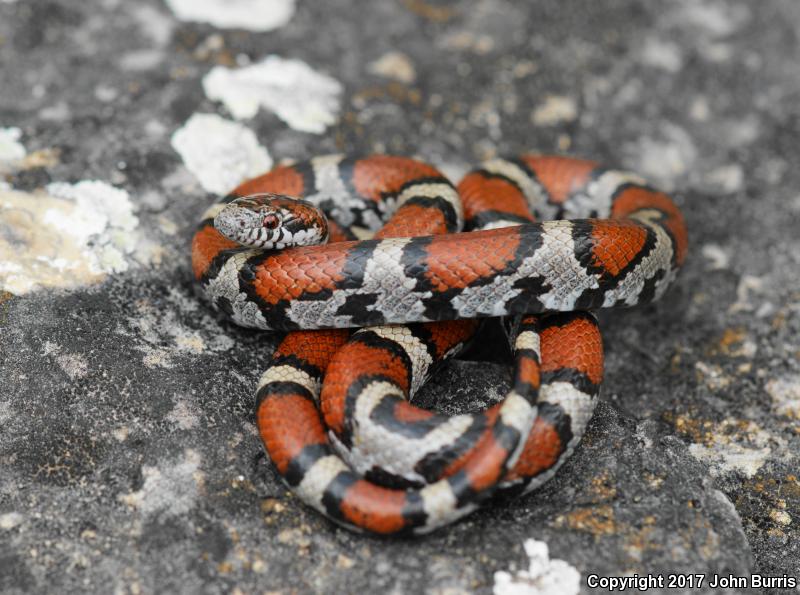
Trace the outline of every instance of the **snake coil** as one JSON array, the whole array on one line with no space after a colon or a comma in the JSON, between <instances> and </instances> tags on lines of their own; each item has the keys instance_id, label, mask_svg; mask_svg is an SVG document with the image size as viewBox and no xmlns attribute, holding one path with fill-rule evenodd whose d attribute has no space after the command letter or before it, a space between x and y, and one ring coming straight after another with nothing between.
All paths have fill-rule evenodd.
<instances>
[{"instance_id":1,"label":"snake coil","mask_svg":"<svg viewBox=\"0 0 800 595\"><path fill-rule=\"evenodd\" d=\"M676 276L688 250L684 218L669 197L633 174L601 167L595 162L556 156L531 155L489 161L467 175L456 188L435 168L413 159L377 155L355 159L333 154L278 168L243 184L206 211L192 242L193 271L206 300L236 323L251 328L288 331L258 384L256 421L268 454L287 484L303 501L347 528L382 533L424 533L461 517L495 494L529 492L551 477L576 446L593 411L602 378L602 343L592 310L646 303L661 296ZM448 417L417 408L408 402L437 366L464 347L477 331L479 317L514 316L511 335L515 366L511 389L502 402L482 413ZM246 197L264 194L303 198L297 211L279 196L268 214ZM326 245L287 247L296 239L328 236ZM324 211L329 223L317 221L312 209Z\"/></svg>"}]
</instances>

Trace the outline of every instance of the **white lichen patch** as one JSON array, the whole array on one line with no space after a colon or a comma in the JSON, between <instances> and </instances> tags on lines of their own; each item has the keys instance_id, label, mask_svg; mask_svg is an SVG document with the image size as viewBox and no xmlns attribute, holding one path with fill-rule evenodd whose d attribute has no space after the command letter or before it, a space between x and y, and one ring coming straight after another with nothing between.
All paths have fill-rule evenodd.
<instances>
[{"instance_id":1,"label":"white lichen patch","mask_svg":"<svg viewBox=\"0 0 800 595\"><path fill-rule=\"evenodd\" d=\"M51 341L45 341L43 345L42 356L52 356L62 370L68 375L71 380L77 380L86 376L89 369L88 362L83 355L72 353L64 353L61 346Z\"/></svg>"},{"instance_id":2,"label":"white lichen patch","mask_svg":"<svg viewBox=\"0 0 800 595\"><path fill-rule=\"evenodd\" d=\"M19 141L21 137L21 131L19 128L11 127L9 128L0 128L0 173L20 162L25 158L27 153L25 148Z\"/></svg>"},{"instance_id":3,"label":"white lichen patch","mask_svg":"<svg viewBox=\"0 0 800 595\"><path fill-rule=\"evenodd\" d=\"M116 188L102 181L86 180L75 184L63 183L52 183L47 186L47 191L50 196L73 204L75 209L65 214L55 211L46 211L43 215L43 222L57 229L62 233L71 235L82 245L91 246L90 268L96 273L119 272L129 269L126 255L133 253L137 238L131 233L138 227L138 219L133 212L133 205L127 191Z\"/></svg>"},{"instance_id":4,"label":"white lichen patch","mask_svg":"<svg viewBox=\"0 0 800 595\"><path fill-rule=\"evenodd\" d=\"M415 68L408 56L400 52L392 51L381 56L380 58L369 64L368 69L370 73L385 78L396 80L403 83L408 84L412 83L416 78L416 73Z\"/></svg>"},{"instance_id":5,"label":"white lichen patch","mask_svg":"<svg viewBox=\"0 0 800 595\"><path fill-rule=\"evenodd\" d=\"M173 409L166 417L167 421L174 423L178 429L185 430L193 429L199 425L200 419L195 410L188 401L178 398Z\"/></svg>"},{"instance_id":6,"label":"white lichen patch","mask_svg":"<svg viewBox=\"0 0 800 595\"><path fill-rule=\"evenodd\" d=\"M729 268L731 259L728 251L718 244L708 243L701 246L701 253L707 262L707 268L711 270L724 270Z\"/></svg>"},{"instance_id":7,"label":"white lichen patch","mask_svg":"<svg viewBox=\"0 0 800 595\"><path fill-rule=\"evenodd\" d=\"M253 118L260 107L270 110L295 130L319 134L337 121L343 87L336 79L316 71L303 61L271 55L260 62L243 68L232 69L221 66L214 67L203 79L203 87L209 99L221 101L235 119Z\"/></svg>"},{"instance_id":8,"label":"white lichen patch","mask_svg":"<svg viewBox=\"0 0 800 595\"><path fill-rule=\"evenodd\" d=\"M757 141L761 135L763 130L763 126L759 118L751 114L735 118L736 117L727 118L721 118L714 123L714 134L719 137L719 142L725 146L733 150L739 150ZM729 167L736 164L731 164L723 167ZM766 167L767 163L765 160L764 164Z\"/></svg>"},{"instance_id":9,"label":"white lichen patch","mask_svg":"<svg viewBox=\"0 0 800 595\"><path fill-rule=\"evenodd\" d=\"M533 539L527 539L524 544L525 551L529 559L529 565L528 569L512 572L501 571L495 572L493 592L496 595L573 595L580 592L580 573L566 561L557 559L550 559L547 544Z\"/></svg>"},{"instance_id":10,"label":"white lichen patch","mask_svg":"<svg viewBox=\"0 0 800 595\"><path fill-rule=\"evenodd\" d=\"M156 47L165 47L170 41L175 24L173 20L167 17L164 12L144 3L129 4L131 13L137 23L142 34L148 37ZM194 2L194 6L200 3Z\"/></svg>"},{"instance_id":11,"label":"white lichen patch","mask_svg":"<svg viewBox=\"0 0 800 595\"><path fill-rule=\"evenodd\" d=\"M10 190L0 191L0 289L19 295L43 287L73 287L100 281L109 273L127 271L138 237L136 231L138 222L128 193L100 181L84 181L76 184L54 183L47 186L46 192L26 193Z\"/></svg>"},{"instance_id":12,"label":"white lichen patch","mask_svg":"<svg viewBox=\"0 0 800 595\"><path fill-rule=\"evenodd\" d=\"M285 25L289 22L295 11L295 0L167 0L167 4L178 19L185 21L207 23L220 28L235 28L253 31L269 31Z\"/></svg>"},{"instance_id":13,"label":"white lichen patch","mask_svg":"<svg viewBox=\"0 0 800 595\"><path fill-rule=\"evenodd\" d=\"M490 35L466 31L457 31L443 36L438 44L441 47L448 50L465 51L469 51L481 55L487 54L494 50L495 46L495 41Z\"/></svg>"},{"instance_id":14,"label":"white lichen patch","mask_svg":"<svg viewBox=\"0 0 800 595\"><path fill-rule=\"evenodd\" d=\"M88 372L88 363L82 355L76 354L63 354L57 357L57 361L62 370L69 376L71 380L76 380L85 377Z\"/></svg>"},{"instance_id":15,"label":"white lichen patch","mask_svg":"<svg viewBox=\"0 0 800 595\"><path fill-rule=\"evenodd\" d=\"M776 523L785 526L791 525L793 519L789 513L784 510L772 509L769 514L770 518Z\"/></svg>"},{"instance_id":16,"label":"white lichen patch","mask_svg":"<svg viewBox=\"0 0 800 595\"><path fill-rule=\"evenodd\" d=\"M728 309L728 313L746 312L756 310L758 303L754 303L754 301L762 302L758 298L763 291L765 286L764 278L746 274L741 277L737 286L736 293L736 300Z\"/></svg>"},{"instance_id":17,"label":"white lichen patch","mask_svg":"<svg viewBox=\"0 0 800 595\"><path fill-rule=\"evenodd\" d=\"M654 136L644 136L636 143L632 143L626 147L630 169L638 172L664 190L668 191L672 190L677 186L678 180L688 175L697 162L698 150L691 136L682 128L673 124L666 123L661 126L658 134Z\"/></svg>"},{"instance_id":18,"label":"white lichen patch","mask_svg":"<svg viewBox=\"0 0 800 595\"><path fill-rule=\"evenodd\" d=\"M646 65L673 73L680 71L683 65L683 55L681 47L678 43L652 36L647 36L641 49L640 58L641 62Z\"/></svg>"},{"instance_id":19,"label":"white lichen patch","mask_svg":"<svg viewBox=\"0 0 800 595\"><path fill-rule=\"evenodd\" d=\"M571 97L558 95L550 95L544 98L544 102L540 105L536 107L531 116L531 121L538 126L551 126L567 122L571 122L576 119L578 114L576 101Z\"/></svg>"},{"instance_id":20,"label":"white lichen patch","mask_svg":"<svg viewBox=\"0 0 800 595\"><path fill-rule=\"evenodd\" d=\"M675 4L678 8L672 19L681 26L690 25L713 39L726 37L731 35L743 27L751 17L751 12L745 4L741 3L734 4L723 0L707 0L701 3L694 0L681 0Z\"/></svg>"},{"instance_id":21,"label":"white lichen patch","mask_svg":"<svg viewBox=\"0 0 800 595\"><path fill-rule=\"evenodd\" d=\"M704 176L704 189L708 192L721 195L737 193L743 188L745 176L743 169L739 164L728 164L716 168L708 172Z\"/></svg>"},{"instance_id":22,"label":"white lichen patch","mask_svg":"<svg viewBox=\"0 0 800 595\"><path fill-rule=\"evenodd\" d=\"M8 530L13 528L19 525L23 522L24 518L20 513L14 512L11 512L0 515L0 530Z\"/></svg>"},{"instance_id":23,"label":"white lichen patch","mask_svg":"<svg viewBox=\"0 0 800 595\"><path fill-rule=\"evenodd\" d=\"M187 449L180 460L174 463L168 463L157 466L143 465L142 470L144 482L140 490L121 496L120 501L138 510L145 516L160 514L167 516L177 516L191 511L204 485L205 476L199 468L201 460L200 454L191 449Z\"/></svg>"},{"instance_id":24,"label":"white lichen patch","mask_svg":"<svg viewBox=\"0 0 800 595\"><path fill-rule=\"evenodd\" d=\"M698 95L692 99L691 103L690 103L688 112L690 117L695 120L701 122L706 122L710 119L712 112L710 103L707 97L703 95Z\"/></svg>"},{"instance_id":25,"label":"white lichen patch","mask_svg":"<svg viewBox=\"0 0 800 595\"><path fill-rule=\"evenodd\" d=\"M780 415L784 415L796 419L800 419L800 375L794 375L772 379L767 382L765 387L767 392L772 399L773 409Z\"/></svg>"},{"instance_id":26,"label":"white lichen patch","mask_svg":"<svg viewBox=\"0 0 800 595\"><path fill-rule=\"evenodd\" d=\"M765 463L770 455L775 451L785 448L785 441L765 431L753 422L740 420L729 419L714 425L704 437L703 443L689 444L689 452L697 459L708 464L711 475L716 476L726 472L739 472L749 478L753 477Z\"/></svg>"},{"instance_id":27,"label":"white lichen patch","mask_svg":"<svg viewBox=\"0 0 800 595\"><path fill-rule=\"evenodd\" d=\"M206 191L217 194L227 193L244 180L268 170L272 164L272 160L266 148L261 145L252 131L241 124L227 120L217 115L196 113L179 129L172 136L171 145L180 155L187 169L195 176Z\"/></svg>"},{"instance_id":28,"label":"white lichen patch","mask_svg":"<svg viewBox=\"0 0 800 595\"><path fill-rule=\"evenodd\" d=\"M143 72L157 68L163 61L166 55L163 50L146 48L144 49L136 50L122 54L118 63L121 69L125 71L138 72Z\"/></svg>"},{"instance_id":29,"label":"white lichen patch","mask_svg":"<svg viewBox=\"0 0 800 595\"><path fill-rule=\"evenodd\" d=\"M718 391L726 388L732 383L732 378L725 373L721 366L714 364L710 364L698 360L695 364L695 369L698 374L699 380L701 380L712 390Z\"/></svg>"},{"instance_id":30,"label":"white lichen patch","mask_svg":"<svg viewBox=\"0 0 800 595\"><path fill-rule=\"evenodd\" d=\"M12 411L11 402L8 400L0 400L0 424L4 424L8 422L14 414L16 410Z\"/></svg>"}]
</instances>

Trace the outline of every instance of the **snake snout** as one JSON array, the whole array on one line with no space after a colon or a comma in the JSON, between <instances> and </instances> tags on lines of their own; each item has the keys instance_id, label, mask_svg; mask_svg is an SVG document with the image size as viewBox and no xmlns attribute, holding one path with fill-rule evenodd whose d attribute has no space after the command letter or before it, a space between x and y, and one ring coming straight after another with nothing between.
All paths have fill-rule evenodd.
<instances>
[{"instance_id":1,"label":"snake snout","mask_svg":"<svg viewBox=\"0 0 800 595\"><path fill-rule=\"evenodd\" d=\"M257 213L249 209L237 205L233 203L228 203L214 219L214 226L222 235L231 240L249 246L252 242L254 230L258 230L261 226L261 219Z\"/></svg>"}]
</instances>

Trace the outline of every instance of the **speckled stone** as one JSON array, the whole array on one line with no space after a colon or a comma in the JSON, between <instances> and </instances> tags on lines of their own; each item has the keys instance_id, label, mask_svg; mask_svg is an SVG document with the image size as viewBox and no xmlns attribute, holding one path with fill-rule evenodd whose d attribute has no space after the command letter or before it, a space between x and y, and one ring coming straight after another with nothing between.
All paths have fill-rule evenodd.
<instances>
[{"instance_id":1,"label":"speckled stone","mask_svg":"<svg viewBox=\"0 0 800 595\"><path fill-rule=\"evenodd\" d=\"M495 571L526 567L525 539L536 538L585 576L686 572L800 576L800 106L798 102L800 4L792 0L672 0L644 4L632 0L516 2L501 0L370 2L300 2L288 25L267 33L217 29L209 25L181 22L156 0L7 0L0 2L0 127L19 127L29 157L0 174L16 190L32 192L50 183L97 179L126 190L138 216L137 243L126 268L91 286L0 296L0 592L230 593L291 592L490 593ZM553 480L531 495L485 508L461 522L418 540L375 539L342 531L292 497L266 459L254 427L253 390L277 337L240 329L217 319L194 295L187 252L194 222L211 199L184 167L169 138L195 112L231 115L204 95L200 80L214 66L254 63L270 53L301 60L345 86L338 123L319 135L296 131L267 110L245 122L276 161L328 152L389 152L420 156L456 175L484 158L533 150L586 156L635 170L674 193L688 220L692 252L677 285L657 305L601 315L607 361L602 400L580 448ZM501 335L492 328L464 360L451 363L420 395L421 402L455 412L484 406L503 393L508 381ZM5 223L0 238L13 237Z\"/></svg>"}]
</instances>

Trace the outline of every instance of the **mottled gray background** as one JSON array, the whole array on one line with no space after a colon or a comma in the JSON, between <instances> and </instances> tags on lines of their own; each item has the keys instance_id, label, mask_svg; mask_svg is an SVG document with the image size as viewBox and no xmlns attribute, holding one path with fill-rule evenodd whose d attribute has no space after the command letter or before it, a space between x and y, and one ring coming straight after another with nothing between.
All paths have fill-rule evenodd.
<instances>
[{"instance_id":1,"label":"mottled gray background","mask_svg":"<svg viewBox=\"0 0 800 595\"><path fill-rule=\"evenodd\" d=\"M486 593L492 591L494 571L526 568L525 539L546 541L552 555L586 574L706 572L800 576L800 172L797 156L800 139L800 4L792 0L551 1L471 0L462 2L301 0L290 23L272 32L256 33L180 21L161 2L6 0L0 3L0 127L20 127L27 152L52 157L7 169L4 180L16 190L31 192L54 181L103 180L129 192L142 233L159 255L93 285L72 289L46 287L21 295L4 292L0 302L0 592L299 592ZM255 61L270 53L301 60L345 85L338 122L321 135L297 132L265 109L245 122L276 160L333 151L413 153L456 173L489 156L532 150L587 156L638 171L673 192L687 217L692 245L689 261L675 288L657 305L601 315L607 359L604 395L580 449L552 481L533 495L492 506L429 537L412 541L369 538L342 531L292 498L268 464L253 425L253 387L276 339L218 322L194 296L187 253L193 224L212 197L195 182L170 144L170 136L195 112L228 113L204 95L200 80L214 64L232 65L241 54ZM449 410L475 408L504 391L508 369L498 361L479 363L494 348L489 337L483 351L449 366L422 397ZM390 51L402 53L404 72L380 72L368 66ZM22 253L26 242L5 219L0 236Z\"/></svg>"}]
</instances>

